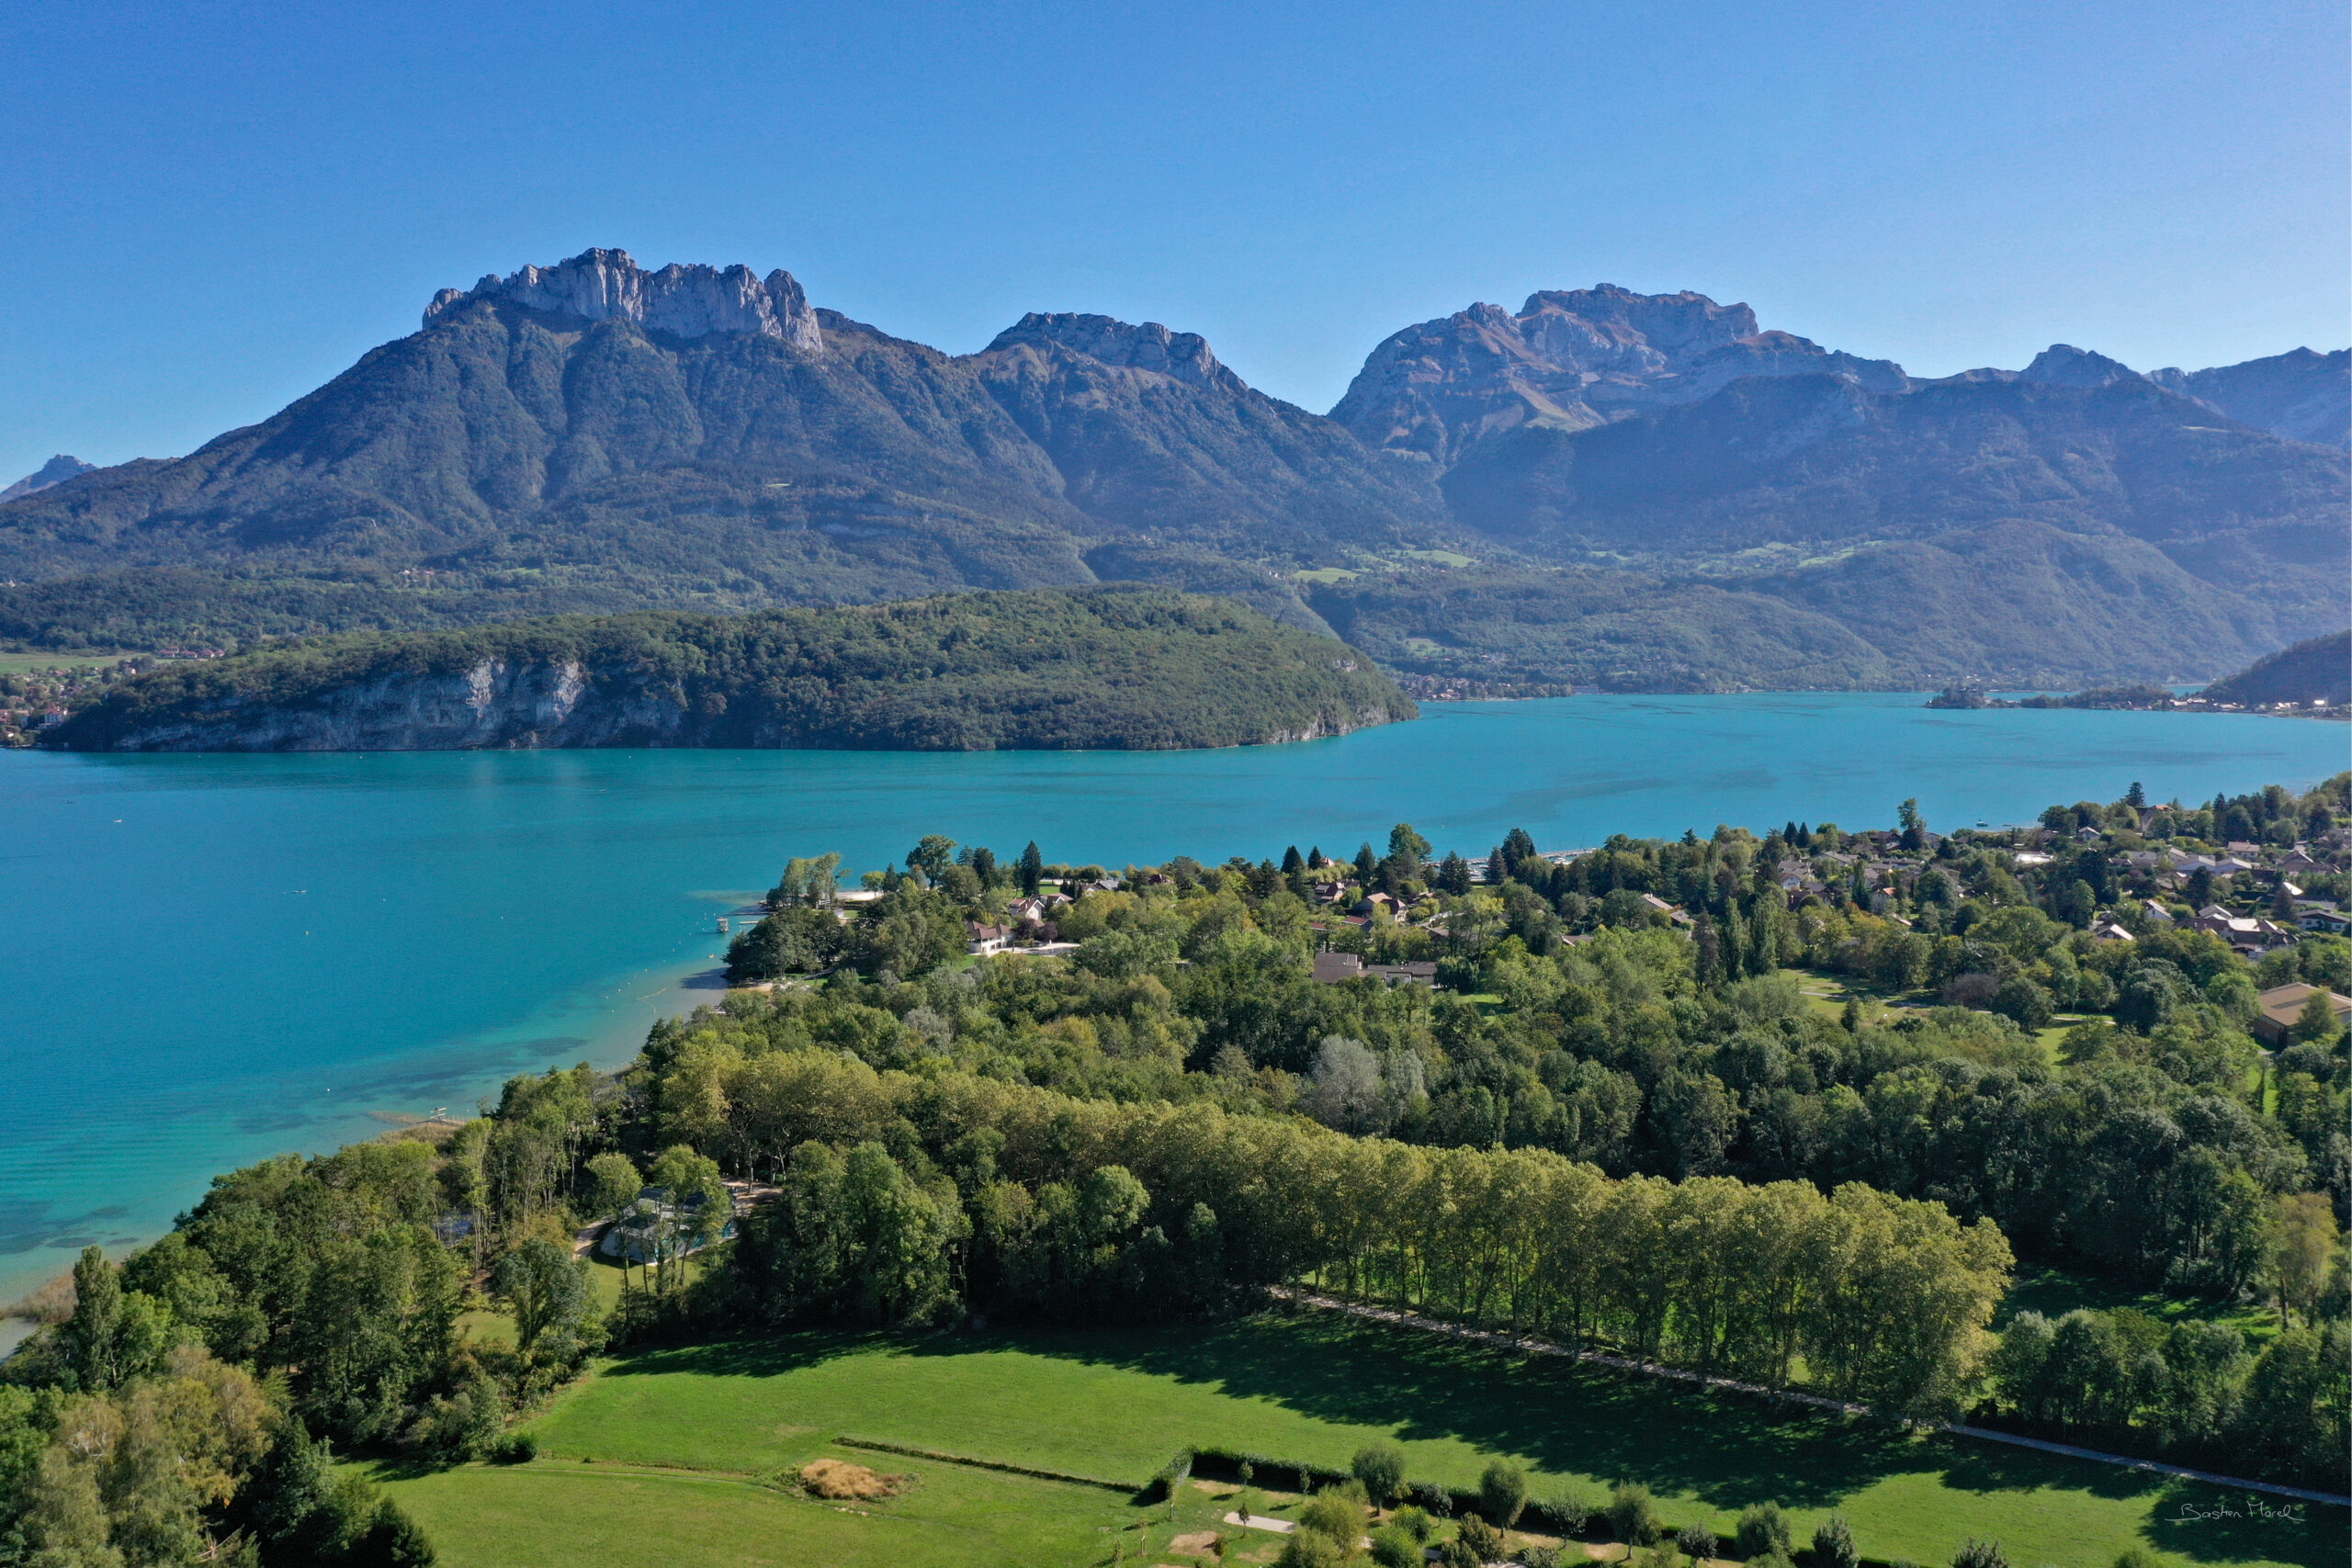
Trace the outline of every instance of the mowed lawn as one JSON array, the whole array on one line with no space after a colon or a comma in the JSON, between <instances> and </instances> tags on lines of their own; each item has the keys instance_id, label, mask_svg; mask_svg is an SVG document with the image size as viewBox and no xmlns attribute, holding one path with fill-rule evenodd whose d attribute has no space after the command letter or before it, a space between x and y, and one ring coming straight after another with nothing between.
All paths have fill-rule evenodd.
<instances>
[{"instance_id":1,"label":"mowed lawn","mask_svg":"<svg viewBox=\"0 0 2352 1568\"><path fill-rule=\"evenodd\" d=\"M1434 1336L1308 1313L1194 1329L910 1337L800 1334L641 1354L567 1392L531 1427L542 1459L513 1472L476 1467L392 1486L420 1515L450 1564L530 1561L477 1537L506 1498L550 1467L593 1473L613 1464L767 1475L805 1461L842 1433L1141 1485L1182 1444L1216 1444L1341 1469L1363 1442L1390 1436L1405 1444L1414 1477L1469 1486L1490 1455L1515 1455L1537 1473L1536 1495L1567 1484L1597 1501L1620 1478L1647 1483L1670 1525L1702 1520L1726 1533L1744 1505L1773 1498L1798 1515L1801 1539L1833 1506L1848 1516L1866 1555L1943 1564L1969 1535L2000 1540L2021 1568L2105 1568L2134 1544L2176 1563L2340 1565L2348 1524L2343 1510L2306 1507L2303 1523L2253 1517L2245 1495L1985 1442L1909 1437L1878 1425L1794 1414L1762 1400L1702 1394L1668 1382L1578 1369L1555 1358L1523 1358ZM805 1556L674 1557L672 1561L865 1562L812 1540ZM551 1499L522 1527L543 1533L576 1529ZM628 1515L647 1530L666 1507L649 1492ZM1096 1556L1057 1557L1038 1541L1033 1562L1108 1561L1107 1538ZM699 1490L678 1495L680 1507L709 1508ZM594 1533L571 1539L584 1555Z\"/></svg>"},{"instance_id":2,"label":"mowed lawn","mask_svg":"<svg viewBox=\"0 0 2352 1568\"><path fill-rule=\"evenodd\" d=\"M808 1498L731 1476L652 1473L608 1464L537 1462L513 1466L472 1466L386 1483L434 1540L443 1568L673 1568L684 1564L767 1568L1027 1568L1039 1564L1087 1564L1107 1557L1117 1531L1133 1524L1139 1510L1101 1489L818 1445L805 1449L801 1461L827 1456L914 1478L906 1494L879 1502L847 1504Z\"/></svg>"}]
</instances>

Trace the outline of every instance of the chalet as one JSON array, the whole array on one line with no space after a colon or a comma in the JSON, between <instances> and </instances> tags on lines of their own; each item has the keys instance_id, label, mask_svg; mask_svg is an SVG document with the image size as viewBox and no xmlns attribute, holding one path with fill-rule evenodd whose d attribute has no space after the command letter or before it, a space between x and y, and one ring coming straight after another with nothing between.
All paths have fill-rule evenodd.
<instances>
[{"instance_id":1,"label":"chalet","mask_svg":"<svg viewBox=\"0 0 2352 1568\"><path fill-rule=\"evenodd\" d=\"M2352 922L2341 909L2324 905L2305 905L2297 909L2297 923L2302 931L2343 934L2352 928Z\"/></svg>"},{"instance_id":2,"label":"chalet","mask_svg":"<svg viewBox=\"0 0 2352 1568\"><path fill-rule=\"evenodd\" d=\"M2133 933L2120 924L2110 921L2094 927L2091 933L2094 941L2105 942L2132 942L2135 940Z\"/></svg>"},{"instance_id":3,"label":"chalet","mask_svg":"<svg viewBox=\"0 0 2352 1568\"><path fill-rule=\"evenodd\" d=\"M2264 1044L2274 1047L2283 1045L2316 987L2299 981L2263 991L2257 998L2257 1015L2252 1026L2256 1036ZM2330 991L2326 993L2339 1029L2352 1017L2352 999Z\"/></svg>"},{"instance_id":4,"label":"chalet","mask_svg":"<svg viewBox=\"0 0 2352 1568\"><path fill-rule=\"evenodd\" d=\"M2142 911L2149 919L2165 924L2174 924L2174 918L2165 906L2154 898L2142 901Z\"/></svg>"},{"instance_id":5,"label":"chalet","mask_svg":"<svg viewBox=\"0 0 2352 1568\"><path fill-rule=\"evenodd\" d=\"M967 922L968 951L972 955L986 956L1001 952L1013 940L1014 931L1009 926Z\"/></svg>"}]
</instances>

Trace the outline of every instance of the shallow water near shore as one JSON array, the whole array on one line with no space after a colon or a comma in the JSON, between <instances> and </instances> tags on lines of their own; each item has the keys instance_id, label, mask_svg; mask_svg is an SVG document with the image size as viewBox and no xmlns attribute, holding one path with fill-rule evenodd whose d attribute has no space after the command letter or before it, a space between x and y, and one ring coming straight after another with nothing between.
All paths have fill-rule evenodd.
<instances>
[{"instance_id":1,"label":"shallow water near shore","mask_svg":"<svg viewBox=\"0 0 2352 1568\"><path fill-rule=\"evenodd\" d=\"M1519 825L1548 850L1731 823L1762 829L1792 819L1884 826L1911 796L1936 829L2028 820L2052 801L2115 798L2137 779L2155 800L2313 783L2352 763L2346 726L2238 715L1925 709L1917 694L1782 694L1713 697L1584 696L1540 702L1424 705L1424 720L1306 744L1197 752L914 753L647 751L112 757L0 753L0 1049L16 1101L0 1129L0 1303L55 1275L89 1242L121 1250L159 1234L217 1172L280 1151L326 1149L445 1106L461 1113L514 1071L628 1059L653 1019L715 998L716 919L768 886L788 855L840 850L851 869L879 868L933 830L1013 855L1034 837L1050 860L1119 865L1177 854L1278 856L1289 843L1343 856L1410 819L1442 851L1480 853Z\"/></svg>"}]
</instances>

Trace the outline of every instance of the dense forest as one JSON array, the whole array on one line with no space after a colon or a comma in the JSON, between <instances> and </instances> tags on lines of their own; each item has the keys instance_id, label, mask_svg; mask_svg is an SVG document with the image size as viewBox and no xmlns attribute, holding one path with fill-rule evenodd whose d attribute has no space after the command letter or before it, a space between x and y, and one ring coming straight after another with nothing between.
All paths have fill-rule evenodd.
<instances>
[{"instance_id":1,"label":"dense forest","mask_svg":"<svg viewBox=\"0 0 2352 1568\"><path fill-rule=\"evenodd\" d=\"M0 1495L7 1551L31 1561L421 1563L431 1547L362 1481L333 1480L334 1451L435 1462L519 1451L505 1427L606 1346L807 1325L1104 1325L1252 1312L1285 1284L1605 1348L1643 1359L2337 1491L2346 1483L2350 1068L2334 992L2352 987L2352 943L2285 926L2251 957L2199 924L2345 891L2352 774L2308 793L2053 805L2032 829L1938 834L1909 803L1883 830L1794 822L1547 855L1520 831L1473 860L1398 824L1384 847L1107 869L924 837L898 865L844 881L835 855L795 858L732 951L726 1002L656 1026L630 1068L518 1077L479 1120L226 1174L165 1239L119 1263L85 1256L70 1316L36 1336L0 1377ZM2167 1319L2133 1310L2001 1311L2020 1263L2207 1304ZM598 1313L572 1229L610 1220L646 1246L615 1311ZM514 1320L511 1346L458 1331L469 1305L496 1305ZM2281 1024L2265 997L2308 987Z\"/></svg>"},{"instance_id":2,"label":"dense forest","mask_svg":"<svg viewBox=\"0 0 2352 1568\"><path fill-rule=\"evenodd\" d=\"M1323 735L1416 716L1413 705L1363 656L1332 638L1281 626L1238 604L1151 589L1095 588L951 595L885 605L726 616L650 613L601 619L564 617L440 633L360 634L268 646L225 659L173 662L113 687L43 737L48 743L82 750L415 750L510 746L690 746L986 750L1004 748L1148 749L1246 744Z\"/></svg>"}]
</instances>

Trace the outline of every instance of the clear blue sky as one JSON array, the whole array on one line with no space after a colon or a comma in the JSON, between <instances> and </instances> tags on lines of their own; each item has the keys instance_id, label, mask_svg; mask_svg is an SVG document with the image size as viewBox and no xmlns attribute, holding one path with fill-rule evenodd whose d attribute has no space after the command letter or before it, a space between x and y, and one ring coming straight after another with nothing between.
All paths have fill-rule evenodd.
<instances>
[{"instance_id":1,"label":"clear blue sky","mask_svg":"<svg viewBox=\"0 0 2352 1568\"><path fill-rule=\"evenodd\" d=\"M14 302L0 318L0 483L62 449L98 462L176 454L269 412L416 323L433 289L607 243L639 257L789 267L817 302L952 351L974 350L1027 309L1095 310L1200 332L1252 384L1323 411L1386 333L1471 303L1602 281L1749 301L1764 322L1931 375L2024 361L2052 340L2099 349L2137 367L2209 365L2347 340L2347 20L2341 0L1713 5L864 5L117 4L14 6L0 21L0 255Z\"/></svg>"}]
</instances>

